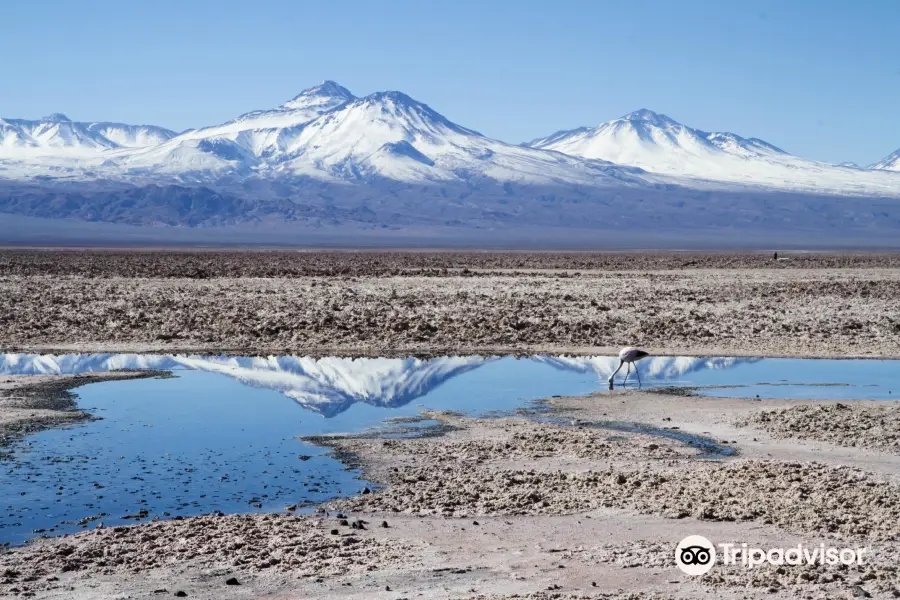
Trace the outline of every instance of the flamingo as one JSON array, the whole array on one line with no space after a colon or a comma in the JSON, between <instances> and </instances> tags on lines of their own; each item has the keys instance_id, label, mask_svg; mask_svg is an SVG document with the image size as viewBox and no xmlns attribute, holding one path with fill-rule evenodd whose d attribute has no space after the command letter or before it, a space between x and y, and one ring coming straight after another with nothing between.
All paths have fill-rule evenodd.
<instances>
[{"instance_id":1,"label":"flamingo","mask_svg":"<svg viewBox=\"0 0 900 600\"><path fill-rule=\"evenodd\" d=\"M624 364L628 363L628 368L623 385L626 381L631 369L631 365L635 363L634 368L639 384L641 384L636 362L641 359L649 355L649 353L637 347L624 347L618 354L620 362L617 368L609 378L608 382L612 390L613 379Z\"/></svg>"}]
</instances>

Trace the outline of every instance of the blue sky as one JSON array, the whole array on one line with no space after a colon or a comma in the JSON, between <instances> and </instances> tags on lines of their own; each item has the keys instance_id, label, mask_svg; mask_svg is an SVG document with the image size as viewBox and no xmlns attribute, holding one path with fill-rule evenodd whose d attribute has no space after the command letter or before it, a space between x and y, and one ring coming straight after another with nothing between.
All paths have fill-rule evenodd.
<instances>
[{"instance_id":1,"label":"blue sky","mask_svg":"<svg viewBox=\"0 0 900 600\"><path fill-rule=\"evenodd\" d=\"M645 106L694 127L759 137L796 154L820 160L869 164L900 147L900 3L893 0L756 2L751 0L583 1L320 1L260 0L253 2L184 0L126 1L11 1L3 4L0 42L0 116L34 118L60 111L77 120L114 120L182 129L221 122L249 110L275 106L322 80L334 79L358 95L397 88L428 104L452 120L505 141L520 142L565 128L596 124Z\"/></svg>"}]
</instances>

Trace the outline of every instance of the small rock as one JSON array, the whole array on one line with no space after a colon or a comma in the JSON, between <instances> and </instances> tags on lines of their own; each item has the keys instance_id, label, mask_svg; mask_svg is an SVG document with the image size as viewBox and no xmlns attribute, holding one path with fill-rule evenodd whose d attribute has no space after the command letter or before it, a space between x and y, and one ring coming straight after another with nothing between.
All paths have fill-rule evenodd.
<instances>
[{"instance_id":1,"label":"small rock","mask_svg":"<svg viewBox=\"0 0 900 600\"><path fill-rule=\"evenodd\" d=\"M227 585L234 586L241 585L237 578L233 577L227 579L225 583Z\"/></svg>"},{"instance_id":2,"label":"small rock","mask_svg":"<svg viewBox=\"0 0 900 600\"><path fill-rule=\"evenodd\" d=\"M175 597L187 597L188 595L187 593L181 590L177 591L174 594Z\"/></svg>"}]
</instances>

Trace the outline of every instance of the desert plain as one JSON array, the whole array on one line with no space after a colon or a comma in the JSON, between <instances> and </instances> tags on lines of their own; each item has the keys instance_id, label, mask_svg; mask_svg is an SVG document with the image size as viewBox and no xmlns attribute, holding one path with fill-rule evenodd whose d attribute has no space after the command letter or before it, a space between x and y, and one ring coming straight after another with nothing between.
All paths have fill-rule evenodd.
<instances>
[{"instance_id":1,"label":"desert plain","mask_svg":"<svg viewBox=\"0 0 900 600\"><path fill-rule=\"evenodd\" d=\"M483 419L447 412L426 415L442 424L439 435L394 439L362 435L330 436L315 440L379 485L368 493L329 502L307 513L207 515L88 530L0 550L0 597L81 598L769 598L900 598L900 409L895 401L715 398L685 390L631 388L544 399L539 410ZM529 354L612 355L625 345L640 345L655 355L874 358L900 357L900 254L802 253L592 253L24 250L0 252L0 344L5 352L142 352L329 356L431 356L453 354ZM83 376L3 376L0 388L0 455L45 427L73 427L89 416L77 403L77 386L107 378L154 376L158 373L118 372ZM869 559L858 565L715 566L706 576L688 576L675 567L674 546L689 534L766 548L798 545L866 547ZM708 441L702 447L659 432L677 432ZM636 424L633 430L610 431L609 422Z\"/></svg>"}]
</instances>

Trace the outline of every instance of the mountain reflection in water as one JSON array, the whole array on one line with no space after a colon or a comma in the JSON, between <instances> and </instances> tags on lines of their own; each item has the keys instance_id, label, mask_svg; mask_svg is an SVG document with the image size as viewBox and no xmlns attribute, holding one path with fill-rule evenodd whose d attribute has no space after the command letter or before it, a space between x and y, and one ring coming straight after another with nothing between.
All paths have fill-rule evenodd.
<instances>
[{"instance_id":1,"label":"mountain reflection in water","mask_svg":"<svg viewBox=\"0 0 900 600\"><path fill-rule=\"evenodd\" d=\"M428 359L406 358L350 358L332 357L318 358L291 356L245 357L133 354L0 354L0 374L74 374L126 369L195 370L221 374L249 386L277 391L307 409L331 418L359 402L386 409L403 406L427 394L451 379L499 361L515 360L509 357L451 356ZM651 357L640 362L642 376L648 381L667 381L697 371L728 368L761 360L754 358ZM581 374L594 372L603 380L619 365L617 357L532 356L521 360Z\"/></svg>"}]
</instances>

